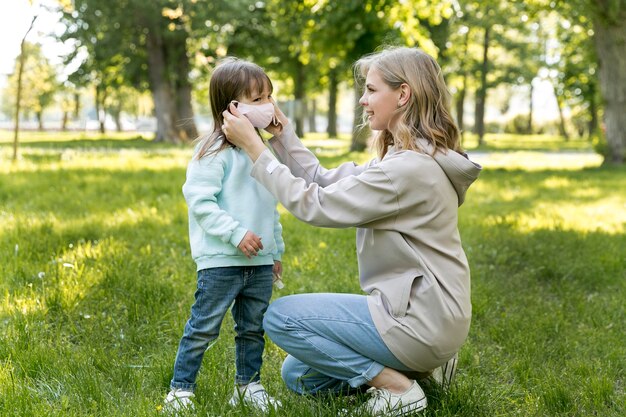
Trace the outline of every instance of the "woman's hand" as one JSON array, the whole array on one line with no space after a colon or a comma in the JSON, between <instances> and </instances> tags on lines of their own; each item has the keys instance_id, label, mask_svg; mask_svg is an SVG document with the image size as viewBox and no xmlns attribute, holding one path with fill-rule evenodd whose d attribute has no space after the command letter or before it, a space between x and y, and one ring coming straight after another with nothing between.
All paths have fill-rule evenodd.
<instances>
[{"instance_id":1,"label":"woman's hand","mask_svg":"<svg viewBox=\"0 0 626 417\"><path fill-rule=\"evenodd\" d=\"M289 123L289 119L286 116L280 109L273 98L271 98L271 102L273 103L274 107L275 115L280 123L276 126L271 124L264 129L269 133L275 136L280 135L282 132L284 127Z\"/></svg>"},{"instance_id":2,"label":"woman's hand","mask_svg":"<svg viewBox=\"0 0 626 417\"><path fill-rule=\"evenodd\" d=\"M224 122L222 126L222 131L226 136L228 140L236 146L244 150L250 157L255 162L259 156L266 148L262 140L259 136L250 122L245 116L241 115L237 109L233 104L229 104L229 109L223 112Z\"/></svg>"}]
</instances>

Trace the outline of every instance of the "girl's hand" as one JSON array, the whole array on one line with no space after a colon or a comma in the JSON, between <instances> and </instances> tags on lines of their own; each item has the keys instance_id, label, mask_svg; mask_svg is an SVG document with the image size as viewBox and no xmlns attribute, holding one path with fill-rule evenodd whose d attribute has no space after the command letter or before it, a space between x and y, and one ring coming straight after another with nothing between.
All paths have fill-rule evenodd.
<instances>
[{"instance_id":1,"label":"girl's hand","mask_svg":"<svg viewBox=\"0 0 626 417\"><path fill-rule=\"evenodd\" d=\"M257 256L259 250L263 249L261 238L252 232L248 230L237 247L242 251L247 258L251 258L253 256Z\"/></svg>"},{"instance_id":2,"label":"girl's hand","mask_svg":"<svg viewBox=\"0 0 626 417\"><path fill-rule=\"evenodd\" d=\"M281 261L274 261L273 272L273 284L279 289L285 288L284 287L284 285L282 281L282 265Z\"/></svg>"},{"instance_id":3,"label":"girl's hand","mask_svg":"<svg viewBox=\"0 0 626 417\"><path fill-rule=\"evenodd\" d=\"M279 122L279 125L275 126L271 124L263 130L265 130L272 135L276 136L281 134L284 126L285 126L289 123L289 119L286 116L280 109L273 98L271 98L271 102L273 103L274 107L275 114Z\"/></svg>"},{"instance_id":4,"label":"girl's hand","mask_svg":"<svg viewBox=\"0 0 626 417\"><path fill-rule=\"evenodd\" d=\"M274 263L273 269L273 273L275 276L282 277L283 270L281 261L275 260Z\"/></svg>"},{"instance_id":5,"label":"girl's hand","mask_svg":"<svg viewBox=\"0 0 626 417\"><path fill-rule=\"evenodd\" d=\"M241 115L237 109L233 104L229 104L229 109L223 112L224 122L222 126L222 131L226 136L228 140L236 146L246 151L254 162L262 152L266 149L261 138L259 136L250 122L245 116Z\"/></svg>"}]
</instances>

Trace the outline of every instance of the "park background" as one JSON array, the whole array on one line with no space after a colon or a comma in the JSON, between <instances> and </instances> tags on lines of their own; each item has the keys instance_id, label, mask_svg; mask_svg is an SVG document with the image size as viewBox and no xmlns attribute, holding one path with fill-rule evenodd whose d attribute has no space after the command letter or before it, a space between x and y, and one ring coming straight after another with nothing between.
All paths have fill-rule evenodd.
<instances>
[{"instance_id":1,"label":"park background","mask_svg":"<svg viewBox=\"0 0 626 417\"><path fill-rule=\"evenodd\" d=\"M468 341L461 351L459 377L449 393L427 387L429 406L424 416L625 416L626 184L626 31L625 1L388 1L384 0L342 1L63 0L19 1L2 4L8 23L1 28L0 65L0 416L157 415L167 390L179 337L193 300L195 269L188 247L186 207L181 192L194 138L210 129L207 88L211 70L220 57L233 54L262 64L275 82L276 97L307 144L327 167L349 159L363 162L373 157L367 142L369 131L356 129L362 117L356 101L361 87L352 82L351 63L385 45L417 45L438 58L452 94L454 114L463 131L463 147L485 168L460 211L459 226L472 271L474 319ZM281 209L287 251L284 260L286 288L276 291L274 297L303 292L359 292L353 230L312 229ZM196 415L248 415L248 410L228 408L233 370L232 320L227 316L219 341L207 352L198 382ZM346 398L302 399L287 392L280 380L280 363L285 354L268 340L263 375L265 385L285 403L278 416L332 416L355 403Z\"/></svg>"}]
</instances>

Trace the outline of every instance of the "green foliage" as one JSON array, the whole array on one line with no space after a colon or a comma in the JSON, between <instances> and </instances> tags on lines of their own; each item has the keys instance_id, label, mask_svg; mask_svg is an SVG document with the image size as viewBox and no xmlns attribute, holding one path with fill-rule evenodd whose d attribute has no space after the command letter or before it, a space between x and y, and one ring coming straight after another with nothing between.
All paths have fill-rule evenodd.
<instances>
[{"instance_id":1,"label":"green foliage","mask_svg":"<svg viewBox=\"0 0 626 417\"><path fill-rule=\"evenodd\" d=\"M119 136L103 142L61 134L51 139L41 135L25 139L21 161L9 164L10 141L0 140L0 349L0 416L155 416L167 390L176 349L195 291L195 270L188 248L186 207L180 191L191 149L161 145L155 148L142 139ZM449 394L427 388L429 407L422 416L622 416L626 413L624 387L626 273L623 256L626 239L625 197L626 175L624 168L568 165L550 169L552 159L533 152L494 152L460 212L460 230L472 269L474 318L469 338L461 351L459 378ZM359 292L353 230L316 229L282 212L287 252L284 260L286 288L273 295L318 291ZM198 415L245 416L248 411L228 408L234 370L232 318L226 317L218 342L207 352L197 384ZM268 341L263 371L264 384L285 404L279 416L336 416L342 408L355 406L355 398L302 398L289 393L280 381L280 365L285 353ZM330 149L317 137L307 139L329 167L345 159L368 160L368 154L345 154L348 138L332 141ZM497 164L498 158L509 157L516 163ZM509 151L516 140L510 136Z\"/></svg>"},{"instance_id":2,"label":"green foliage","mask_svg":"<svg viewBox=\"0 0 626 417\"><path fill-rule=\"evenodd\" d=\"M510 120L505 126L504 130L506 133L521 134L529 134L528 129L528 115L519 114Z\"/></svg>"},{"instance_id":3,"label":"green foliage","mask_svg":"<svg viewBox=\"0 0 626 417\"><path fill-rule=\"evenodd\" d=\"M21 113L27 118L34 115L40 116L53 102L55 93L60 90L60 86L57 80L57 70L42 53L41 46L26 42L24 45L24 51L25 57L22 78L21 105ZM18 76L19 56L15 63L15 69L9 78L2 94L2 99L0 106L3 113L12 118L15 114L15 109L17 93L17 80Z\"/></svg>"},{"instance_id":4,"label":"green foliage","mask_svg":"<svg viewBox=\"0 0 626 417\"><path fill-rule=\"evenodd\" d=\"M605 158L609 157L609 150L605 135L601 131L597 130L596 132L592 134L591 139L594 151Z\"/></svg>"}]
</instances>

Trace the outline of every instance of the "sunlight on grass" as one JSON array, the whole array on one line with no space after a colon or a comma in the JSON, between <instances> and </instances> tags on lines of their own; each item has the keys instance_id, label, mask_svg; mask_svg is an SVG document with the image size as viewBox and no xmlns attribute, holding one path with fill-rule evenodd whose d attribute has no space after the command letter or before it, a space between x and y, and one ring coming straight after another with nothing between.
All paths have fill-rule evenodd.
<instances>
[{"instance_id":1,"label":"sunlight on grass","mask_svg":"<svg viewBox=\"0 0 626 417\"><path fill-rule=\"evenodd\" d=\"M21 156L16 164L9 163L8 149L0 149L0 160L6 160L0 167L0 173L34 172L79 169L87 169L96 167L112 171L134 171L146 169L154 171L166 170L174 168L185 167L192 155L192 149L175 149L153 150L124 149L109 151L97 151L91 150L83 151L71 149L59 151L43 150L25 150L21 152Z\"/></svg>"},{"instance_id":2,"label":"sunlight on grass","mask_svg":"<svg viewBox=\"0 0 626 417\"><path fill-rule=\"evenodd\" d=\"M591 153L557 153L529 152L521 151L519 152L492 152L488 153L474 152L469 152L470 159L480 164L485 168L494 169L536 171L548 169L557 170L578 170L591 167L597 167L601 165L603 161L602 156Z\"/></svg>"},{"instance_id":3,"label":"sunlight on grass","mask_svg":"<svg viewBox=\"0 0 626 417\"><path fill-rule=\"evenodd\" d=\"M22 148L19 162L10 163L11 145L0 143L0 389L0 415L102 416L154 415L168 389L175 353L196 291L195 266L189 252L186 205L181 192L191 147L148 146L144 140L79 141L41 136ZM533 138L533 151L519 151L519 138L501 138L511 152L470 152L486 166L460 211L459 228L472 270L472 330L460 353L459 378L449 393L426 389L429 405L423 416L526 416L623 415L624 299L626 277L623 255L626 231L626 171L621 167L599 166L600 158L588 152L547 153L535 151L554 142L554 138ZM272 299L303 292L360 293L354 229L315 228L298 220L279 206L287 252L283 259L285 289L275 291ZM228 408L234 370L234 321L229 313L224 321L219 339L205 355L196 390L198 415L246 415L246 411ZM283 415L330 417L354 405L349 398L307 399L290 393L281 379L280 370L285 353L267 338L262 378L269 391L283 402ZM374 157L369 152L348 153L349 137L329 141L320 134L305 139L328 169L350 160L362 163Z\"/></svg>"},{"instance_id":4,"label":"sunlight on grass","mask_svg":"<svg viewBox=\"0 0 626 417\"><path fill-rule=\"evenodd\" d=\"M18 138L18 145L29 144L35 142L65 142L81 140L98 141L106 139L122 141L139 138L148 140L154 136L154 133L127 132L117 132L113 131L103 134L98 131L55 131L20 131ZM14 140L14 133L12 130L0 129L0 144L12 144Z\"/></svg>"}]
</instances>

